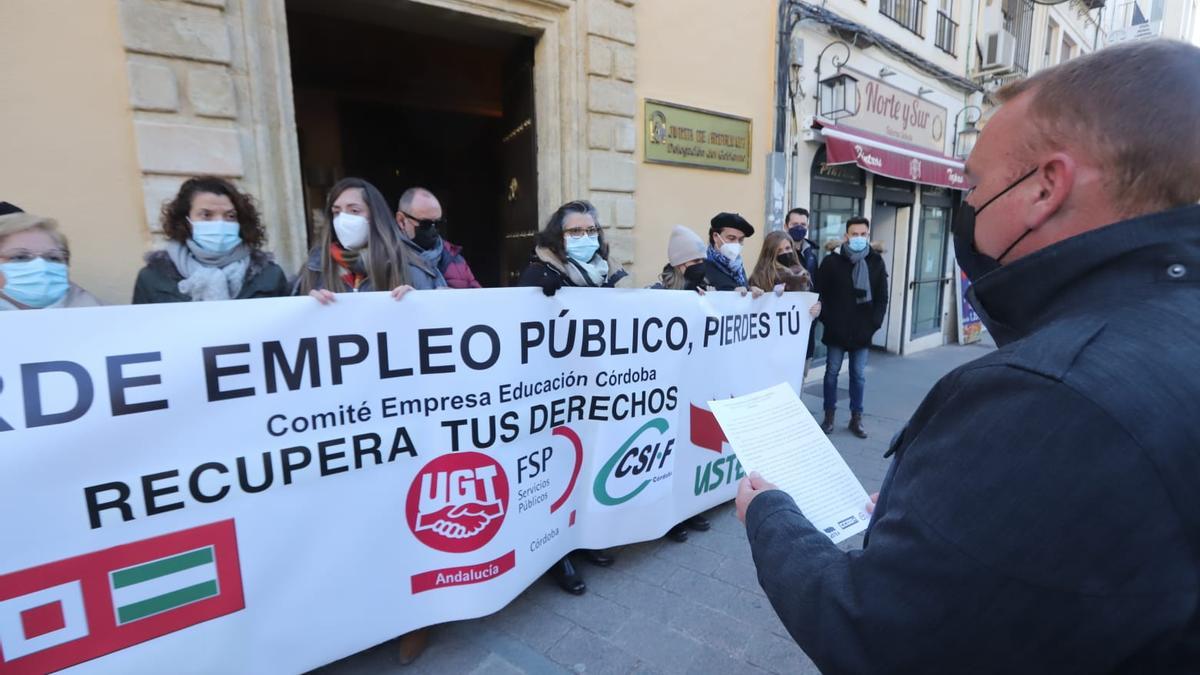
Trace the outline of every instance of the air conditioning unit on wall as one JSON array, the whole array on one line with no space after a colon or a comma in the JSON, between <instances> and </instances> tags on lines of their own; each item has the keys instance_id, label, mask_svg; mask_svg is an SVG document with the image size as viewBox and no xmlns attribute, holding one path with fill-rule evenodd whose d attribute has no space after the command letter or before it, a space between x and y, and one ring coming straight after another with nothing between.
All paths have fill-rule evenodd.
<instances>
[{"instance_id":1,"label":"air conditioning unit on wall","mask_svg":"<svg viewBox=\"0 0 1200 675\"><path fill-rule=\"evenodd\" d=\"M1012 71L1015 66L1016 44L1016 37L1007 31L1002 30L988 32L984 35L983 56L979 69L980 73L997 74Z\"/></svg>"}]
</instances>

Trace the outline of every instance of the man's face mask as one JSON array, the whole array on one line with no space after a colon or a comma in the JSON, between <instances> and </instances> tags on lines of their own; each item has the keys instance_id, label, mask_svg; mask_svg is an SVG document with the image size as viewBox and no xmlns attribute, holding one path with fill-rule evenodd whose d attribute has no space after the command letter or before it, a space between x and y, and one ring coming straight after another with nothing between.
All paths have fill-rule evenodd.
<instances>
[{"instance_id":1,"label":"man's face mask","mask_svg":"<svg viewBox=\"0 0 1200 675\"><path fill-rule=\"evenodd\" d=\"M439 231L439 227L445 224L445 218L431 219L419 219L405 212L401 211L402 214L416 223L412 240L416 245L425 250L431 250L436 246L440 236Z\"/></svg>"},{"instance_id":2,"label":"man's face mask","mask_svg":"<svg viewBox=\"0 0 1200 675\"><path fill-rule=\"evenodd\" d=\"M1037 172L1036 167L1018 179L976 209L965 201L961 205L952 228L954 239L955 256L960 267L972 283L986 274L999 268L1003 260L1033 229L1028 230L1009 245L997 259L978 251L975 245L975 230L976 218L984 209Z\"/></svg>"}]
</instances>

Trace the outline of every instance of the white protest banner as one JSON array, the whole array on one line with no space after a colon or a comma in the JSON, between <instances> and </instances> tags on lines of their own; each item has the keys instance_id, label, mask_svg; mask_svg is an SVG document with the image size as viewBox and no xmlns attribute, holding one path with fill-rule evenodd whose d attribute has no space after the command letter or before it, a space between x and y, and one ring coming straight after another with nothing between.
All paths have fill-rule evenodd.
<instances>
[{"instance_id":1,"label":"white protest banner","mask_svg":"<svg viewBox=\"0 0 1200 675\"><path fill-rule=\"evenodd\" d=\"M677 522L731 498L742 472L705 402L755 391L783 380L799 387L814 294L749 299L730 293L565 289L548 299L537 289L513 289L413 292L397 303L384 293L346 294L326 308L307 298L0 313L0 656L0 673L81 672L208 672L295 672L317 667L422 626L485 615L500 609L572 549L609 547L658 537Z\"/></svg>"}]
</instances>

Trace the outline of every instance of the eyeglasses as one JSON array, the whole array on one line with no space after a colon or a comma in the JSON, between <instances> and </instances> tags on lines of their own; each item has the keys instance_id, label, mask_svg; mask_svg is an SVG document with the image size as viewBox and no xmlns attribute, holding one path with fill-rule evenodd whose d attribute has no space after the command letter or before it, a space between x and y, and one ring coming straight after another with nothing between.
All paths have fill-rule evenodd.
<instances>
[{"instance_id":1,"label":"eyeglasses","mask_svg":"<svg viewBox=\"0 0 1200 675\"><path fill-rule=\"evenodd\" d=\"M16 262L21 263L30 262L39 257L47 262L69 264L69 255L67 251L60 249L51 250L40 253L24 249L14 249L10 251L0 252L0 262Z\"/></svg>"},{"instance_id":2,"label":"eyeglasses","mask_svg":"<svg viewBox=\"0 0 1200 675\"><path fill-rule=\"evenodd\" d=\"M564 233L567 237L577 239L579 238L597 236L600 228L593 226L586 228L577 228L565 229Z\"/></svg>"},{"instance_id":3,"label":"eyeglasses","mask_svg":"<svg viewBox=\"0 0 1200 675\"><path fill-rule=\"evenodd\" d=\"M419 219L404 211L400 211L405 217L416 222L418 226L423 228L430 227L443 227L447 224L447 220L445 218L431 219Z\"/></svg>"}]
</instances>

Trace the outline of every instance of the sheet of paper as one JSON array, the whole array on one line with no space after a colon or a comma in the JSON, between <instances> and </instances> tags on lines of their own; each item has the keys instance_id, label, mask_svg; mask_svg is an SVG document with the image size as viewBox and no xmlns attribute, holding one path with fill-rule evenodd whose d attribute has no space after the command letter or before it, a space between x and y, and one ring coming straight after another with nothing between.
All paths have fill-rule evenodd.
<instances>
[{"instance_id":1,"label":"sheet of paper","mask_svg":"<svg viewBox=\"0 0 1200 675\"><path fill-rule=\"evenodd\" d=\"M835 542L865 530L869 519L865 506L868 501L867 493L789 384L782 383L764 390L735 398L708 402L710 407L746 472L755 471L790 495L811 523Z\"/></svg>"}]
</instances>

